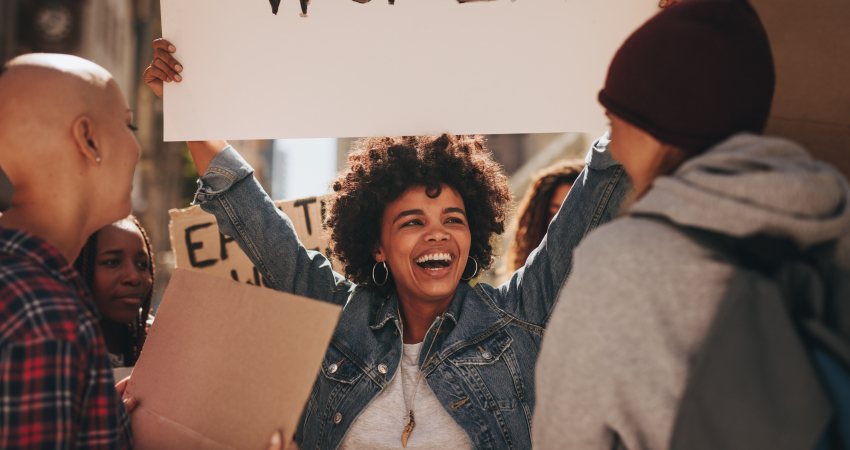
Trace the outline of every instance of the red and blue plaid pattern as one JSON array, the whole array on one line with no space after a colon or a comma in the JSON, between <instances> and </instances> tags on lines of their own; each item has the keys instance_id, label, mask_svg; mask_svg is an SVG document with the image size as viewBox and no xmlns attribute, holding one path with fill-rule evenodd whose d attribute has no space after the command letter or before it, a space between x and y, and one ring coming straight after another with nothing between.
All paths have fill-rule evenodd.
<instances>
[{"instance_id":1,"label":"red and blue plaid pattern","mask_svg":"<svg viewBox=\"0 0 850 450\"><path fill-rule=\"evenodd\" d=\"M79 448L100 449L130 448L132 437L127 414L115 389L111 368L94 304L76 271L56 249L41 239L24 232L0 228L0 449L28 448L51 449Z\"/></svg>"}]
</instances>

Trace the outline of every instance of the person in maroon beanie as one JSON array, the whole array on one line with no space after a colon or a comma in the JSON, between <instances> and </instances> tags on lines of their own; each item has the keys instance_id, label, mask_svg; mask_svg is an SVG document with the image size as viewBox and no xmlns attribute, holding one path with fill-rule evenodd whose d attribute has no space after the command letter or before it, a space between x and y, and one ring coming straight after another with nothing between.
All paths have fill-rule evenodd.
<instances>
[{"instance_id":1,"label":"person in maroon beanie","mask_svg":"<svg viewBox=\"0 0 850 450\"><path fill-rule=\"evenodd\" d=\"M795 142L761 135L770 111L775 79L771 50L759 17L747 0L687 0L656 15L634 32L615 54L599 99L611 121L610 152L623 166L635 189L635 200L618 219L590 233L575 251L573 268L550 319L536 370L537 402L532 430L535 449L815 449L833 437L835 385L825 380L842 372L825 370L820 349L828 350L836 363L850 344L850 189L839 171L814 159ZM800 324L815 324L822 333L833 337L833 347L812 347Z\"/></svg>"}]
</instances>

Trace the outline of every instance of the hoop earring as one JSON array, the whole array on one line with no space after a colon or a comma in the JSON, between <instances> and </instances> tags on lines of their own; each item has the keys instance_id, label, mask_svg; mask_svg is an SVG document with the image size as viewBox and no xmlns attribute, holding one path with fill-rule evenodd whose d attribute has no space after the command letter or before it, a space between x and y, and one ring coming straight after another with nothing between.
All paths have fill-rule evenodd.
<instances>
[{"instance_id":1,"label":"hoop earring","mask_svg":"<svg viewBox=\"0 0 850 450\"><path fill-rule=\"evenodd\" d=\"M389 277L389 271L385 262L381 261L382 262L376 262L372 269L372 279L376 286L380 287L384 286L387 282ZM386 275L385 276L383 282L379 283L376 278L375 272L379 264L382 265Z\"/></svg>"},{"instance_id":2,"label":"hoop earring","mask_svg":"<svg viewBox=\"0 0 850 450\"><path fill-rule=\"evenodd\" d=\"M474 271L472 275L468 277L463 277L462 273L461 280L465 281L469 281L473 279L478 275L479 267L479 266L476 259L475 258L470 256L467 260L471 260L474 263L475 267ZM464 270L465 274L466 270Z\"/></svg>"}]
</instances>

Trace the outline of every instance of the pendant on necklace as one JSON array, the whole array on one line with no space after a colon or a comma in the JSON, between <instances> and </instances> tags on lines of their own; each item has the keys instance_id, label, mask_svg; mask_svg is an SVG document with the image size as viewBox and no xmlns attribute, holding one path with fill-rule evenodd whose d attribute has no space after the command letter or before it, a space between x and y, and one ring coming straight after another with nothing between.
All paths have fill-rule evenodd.
<instances>
[{"instance_id":1,"label":"pendant on necklace","mask_svg":"<svg viewBox=\"0 0 850 450\"><path fill-rule=\"evenodd\" d=\"M413 431L415 427L416 423L415 423L413 410L409 410L409 420L402 433L401 437L402 447L406 448L409 438Z\"/></svg>"}]
</instances>

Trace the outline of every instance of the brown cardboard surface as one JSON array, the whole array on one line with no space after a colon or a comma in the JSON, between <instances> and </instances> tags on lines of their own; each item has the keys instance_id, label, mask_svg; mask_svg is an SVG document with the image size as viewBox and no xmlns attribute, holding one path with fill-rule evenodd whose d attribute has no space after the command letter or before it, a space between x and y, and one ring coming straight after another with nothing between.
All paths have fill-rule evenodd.
<instances>
[{"instance_id":1,"label":"brown cardboard surface","mask_svg":"<svg viewBox=\"0 0 850 450\"><path fill-rule=\"evenodd\" d=\"M846 175L850 175L850 75L850 2L843 0L751 0L767 30L773 51L777 75L776 91L767 133L787 137L801 143L814 155L839 167Z\"/></svg>"},{"instance_id":2,"label":"brown cardboard surface","mask_svg":"<svg viewBox=\"0 0 850 450\"><path fill-rule=\"evenodd\" d=\"M169 211L170 219L169 227L172 247L175 257L175 267L195 270L255 285L263 285L261 276L249 259L233 240L222 235L219 231L214 216L201 210L197 205L183 209L174 209ZM306 248L319 251L326 255L329 254L329 236L323 225L327 199L323 197L310 197L300 199L275 202L279 209L289 217L301 242ZM341 273L341 267L337 261L332 260L333 268Z\"/></svg>"},{"instance_id":3,"label":"brown cardboard surface","mask_svg":"<svg viewBox=\"0 0 850 450\"><path fill-rule=\"evenodd\" d=\"M265 449L273 432L282 426L287 442L294 432L340 313L340 307L304 298L234 282L223 278L188 270L176 269L172 277L126 391L140 402L132 417L137 447L141 449L222 449L226 448Z\"/></svg>"},{"instance_id":4,"label":"brown cardboard surface","mask_svg":"<svg viewBox=\"0 0 850 450\"><path fill-rule=\"evenodd\" d=\"M828 162L839 169L846 177L850 178L850 125L833 125L813 123L797 120L790 120L778 118L772 118L768 123L766 133L770 135L778 135L791 139L804 145L815 158Z\"/></svg>"}]
</instances>

